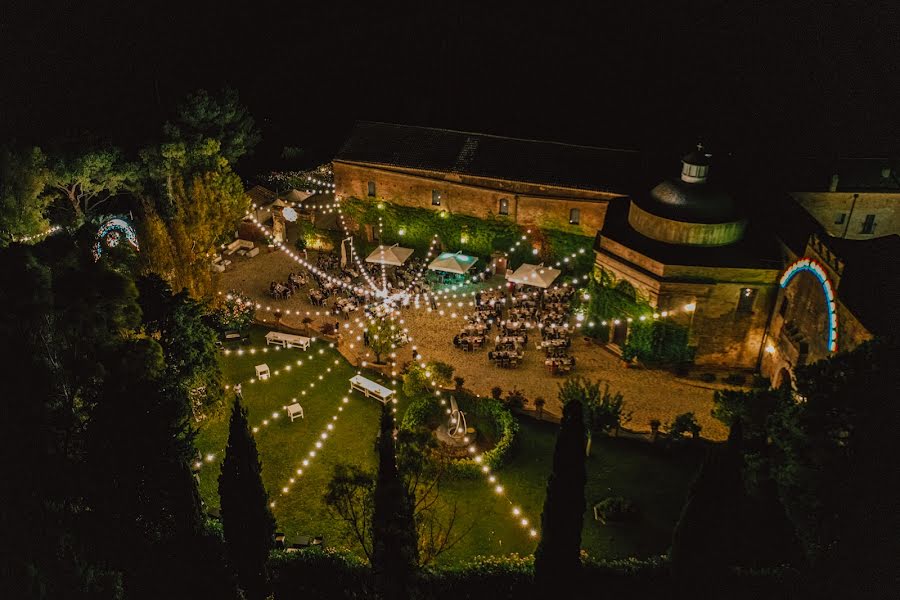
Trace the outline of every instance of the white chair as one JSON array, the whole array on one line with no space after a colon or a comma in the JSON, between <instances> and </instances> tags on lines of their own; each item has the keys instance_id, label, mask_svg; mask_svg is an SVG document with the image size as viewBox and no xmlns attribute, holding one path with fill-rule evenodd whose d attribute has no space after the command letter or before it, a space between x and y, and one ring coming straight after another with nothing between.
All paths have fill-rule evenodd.
<instances>
[{"instance_id":1,"label":"white chair","mask_svg":"<svg viewBox=\"0 0 900 600\"><path fill-rule=\"evenodd\" d=\"M302 406L298 403L294 403L286 407L289 416L292 422L297 418L305 418L304 413Z\"/></svg>"},{"instance_id":2,"label":"white chair","mask_svg":"<svg viewBox=\"0 0 900 600\"><path fill-rule=\"evenodd\" d=\"M270 372L269 368L267 364L262 364L260 365L256 365L255 369L256 373L258 379L263 380L270 378Z\"/></svg>"}]
</instances>

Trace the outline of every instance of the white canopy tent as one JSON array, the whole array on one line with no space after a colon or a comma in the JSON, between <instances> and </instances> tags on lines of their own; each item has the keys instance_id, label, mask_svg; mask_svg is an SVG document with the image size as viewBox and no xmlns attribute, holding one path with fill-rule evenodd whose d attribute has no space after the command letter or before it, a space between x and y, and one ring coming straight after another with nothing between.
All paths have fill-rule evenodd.
<instances>
[{"instance_id":1,"label":"white canopy tent","mask_svg":"<svg viewBox=\"0 0 900 600\"><path fill-rule=\"evenodd\" d=\"M477 262L477 257L474 257L457 253L446 252L441 254L429 264L428 268L431 270L455 274L464 274Z\"/></svg>"},{"instance_id":2,"label":"white canopy tent","mask_svg":"<svg viewBox=\"0 0 900 600\"><path fill-rule=\"evenodd\" d=\"M541 265L525 264L522 265L513 272L507 274L507 280L514 283L534 286L542 288L548 288L562 272L559 270Z\"/></svg>"},{"instance_id":3,"label":"white canopy tent","mask_svg":"<svg viewBox=\"0 0 900 600\"><path fill-rule=\"evenodd\" d=\"M405 263L408 258L413 254L414 250L409 248L400 247L396 245L388 246L379 245L366 259L366 262L371 263L388 265L393 266L399 266Z\"/></svg>"}]
</instances>

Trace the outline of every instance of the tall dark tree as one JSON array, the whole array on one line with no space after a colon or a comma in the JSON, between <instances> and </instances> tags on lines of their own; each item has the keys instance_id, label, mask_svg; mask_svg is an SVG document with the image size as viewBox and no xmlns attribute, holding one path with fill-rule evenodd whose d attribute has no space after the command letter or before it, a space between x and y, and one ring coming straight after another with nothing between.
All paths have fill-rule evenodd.
<instances>
[{"instance_id":1,"label":"tall dark tree","mask_svg":"<svg viewBox=\"0 0 900 600\"><path fill-rule=\"evenodd\" d=\"M137 280L144 331L159 341L164 353L167 380L186 396L190 396L193 414L216 408L222 399L222 379L216 347L216 332L207 322L205 305L191 298L185 290L174 294L168 283L158 275L152 274Z\"/></svg>"},{"instance_id":2,"label":"tall dark tree","mask_svg":"<svg viewBox=\"0 0 900 600\"><path fill-rule=\"evenodd\" d=\"M255 440L248 422L246 409L236 395L232 409L226 451L218 481L223 528L229 564L237 576L239 586L249 600L258 600L266 597L268 588L267 559L272 546L275 529L275 520L270 510L268 496L261 477L262 466L259 458Z\"/></svg>"},{"instance_id":3,"label":"tall dark tree","mask_svg":"<svg viewBox=\"0 0 900 600\"><path fill-rule=\"evenodd\" d=\"M51 198L45 191L50 179L50 173L46 165L46 158L38 147L25 150L16 150L5 146L0 148L0 249L17 240L42 233L49 228L50 224L45 217Z\"/></svg>"},{"instance_id":4,"label":"tall dark tree","mask_svg":"<svg viewBox=\"0 0 900 600\"><path fill-rule=\"evenodd\" d=\"M172 141L181 141L195 145L200 143L205 139L213 139L219 142L222 155L232 166L243 156L252 152L261 137L260 133L246 107L241 104L237 91L232 88L224 88L218 96L211 95L205 90L198 90L190 94L179 107L176 121L165 125L164 132Z\"/></svg>"},{"instance_id":5,"label":"tall dark tree","mask_svg":"<svg viewBox=\"0 0 900 600\"><path fill-rule=\"evenodd\" d=\"M58 382L47 361L46 340L52 335L53 309L52 272L48 265L35 256L35 248L16 246L0 253L0 303L5 308L0 314L0 359L9 367L0 378L0 420L11 425L0 438L0 462L3 466L4 484L0 485L0 585L0 598L115 598L119 592L119 574L93 560L88 546L81 537L74 535L78 517L84 506L72 475L80 464L62 453L70 414L59 393Z\"/></svg>"},{"instance_id":6,"label":"tall dark tree","mask_svg":"<svg viewBox=\"0 0 900 600\"><path fill-rule=\"evenodd\" d=\"M97 543L106 561L125 572L125 589L129 598L188 597L200 591L190 584L202 579L207 574L184 560L184 554L174 555L172 550L197 546L204 532L198 492L188 464L195 452L186 399L176 388L167 386L162 348L151 338L126 339L105 362L108 374L88 428L88 457L91 470L91 502L97 534ZM164 579L157 576L161 569L168 574Z\"/></svg>"},{"instance_id":7,"label":"tall dark tree","mask_svg":"<svg viewBox=\"0 0 900 600\"><path fill-rule=\"evenodd\" d=\"M775 472L788 511L804 541L814 571L813 582L822 586L821 593L872 598L890 596L896 583L896 556L900 555L900 543L894 533L898 527L896 486L890 485L890 477L899 471L897 391L900 387L900 372L897 368L900 351L896 339L883 339L865 343L854 350L797 370L796 377L798 400L783 409L775 419L771 434L777 448Z\"/></svg>"},{"instance_id":8,"label":"tall dark tree","mask_svg":"<svg viewBox=\"0 0 900 600\"><path fill-rule=\"evenodd\" d=\"M390 403L383 404L377 443L378 467L374 493L374 509L372 519L372 561L376 591L381 599L390 600L406 598L418 559L417 534L413 513L413 499L401 477L397 466L396 449L393 435L394 421Z\"/></svg>"},{"instance_id":9,"label":"tall dark tree","mask_svg":"<svg viewBox=\"0 0 900 600\"><path fill-rule=\"evenodd\" d=\"M705 586L706 591L714 590L726 573L727 568L735 564L740 512L742 496L740 442L742 435L739 419L732 427L727 445L710 449L689 491L687 499L673 534L670 556L672 571L676 585L681 593L703 591L697 586Z\"/></svg>"},{"instance_id":10,"label":"tall dark tree","mask_svg":"<svg viewBox=\"0 0 900 600\"><path fill-rule=\"evenodd\" d=\"M576 398L569 398L564 405L562 419L554 451L552 472L548 479L547 490L541 517L541 538L535 553L535 581L538 594L549 594L563 586L573 589L579 589L581 570L581 534L585 507L586 461L585 451L586 435L582 401Z\"/></svg>"}]
</instances>

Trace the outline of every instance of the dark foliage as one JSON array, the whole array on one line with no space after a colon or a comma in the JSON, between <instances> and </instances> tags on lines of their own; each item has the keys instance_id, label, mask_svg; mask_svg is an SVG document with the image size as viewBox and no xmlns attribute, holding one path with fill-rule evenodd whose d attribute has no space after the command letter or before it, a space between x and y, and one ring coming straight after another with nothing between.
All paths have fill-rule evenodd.
<instances>
[{"instance_id":1,"label":"dark foliage","mask_svg":"<svg viewBox=\"0 0 900 600\"><path fill-rule=\"evenodd\" d=\"M372 560L375 588L381 598L392 600L408 597L410 583L418 561L417 535L413 513L413 501L398 472L395 444L393 435L394 423L391 403L385 403L382 408L377 446L378 468L374 493L374 510L372 520Z\"/></svg>"},{"instance_id":2,"label":"dark foliage","mask_svg":"<svg viewBox=\"0 0 900 600\"><path fill-rule=\"evenodd\" d=\"M570 582L574 589L578 588L580 581L580 570L581 530L586 506L584 492L586 482L585 455L585 429L582 404L577 400L570 400L564 406L561 424L554 451L552 471L547 484L547 492L541 517L541 538L535 553L535 582L539 593L551 593L560 581Z\"/></svg>"},{"instance_id":3,"label":"dark foliage","mask_svg":"<svg viewBox=\"0 0 900 600\"><path fill-rule=\"evenodd\" d=\"M255 440L247 420L247 411L242 405L239 397L235 397L229 427L229 437L219 479L219 491L223 529L229 565L237 575L238 583L249 600L265 598L268 588L268 576L266 565L268 554L273 545L275 522L268 503L268 495L262 483L261 472L262 467L259 459Z\"/></svg>"}]
</instances>

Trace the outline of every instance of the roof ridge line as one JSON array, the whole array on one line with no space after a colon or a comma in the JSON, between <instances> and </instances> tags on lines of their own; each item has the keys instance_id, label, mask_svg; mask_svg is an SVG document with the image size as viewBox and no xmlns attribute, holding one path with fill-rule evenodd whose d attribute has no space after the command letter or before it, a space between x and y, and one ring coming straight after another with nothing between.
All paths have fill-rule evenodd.
<instances>
[{"instance_id":1,"label":"roof ridge line","mask_svg":"<svg viewBox=\"0 0 900 600\"><path fill-rule=\"evenodd\" d=\"M494 134L466 131L452 129L395 123L380 121L358 120L355 124L361 124L363 123L396 127L411 128L436 131L440 131L465 135L473 135L482 137L527 142L541 144L550 144L578 148L638 154L640 154L640 150L635 149L617 148L577 144L548 140L542 140L498 135Z\"/></svg>"}]
</instances>

